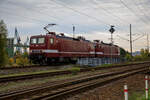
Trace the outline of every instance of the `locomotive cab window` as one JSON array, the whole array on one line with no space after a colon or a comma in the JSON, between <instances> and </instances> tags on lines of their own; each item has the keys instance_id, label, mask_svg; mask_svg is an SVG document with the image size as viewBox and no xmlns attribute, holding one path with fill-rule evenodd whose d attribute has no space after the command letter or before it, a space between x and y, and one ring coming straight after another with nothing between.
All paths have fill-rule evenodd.
<instances>
[{"instance_id":1,"label":"locomotive cab window","mask_svg":"<svg viewBox=\"0 0 150 100\"><path fill-rule=\"evenodd\" d=\"M45 39L43 36L42 38L38 38L38 44L40 44L44 43Z\"/></svg>"},{"instance_id":2,"label":"locomotive cab window","mask_svg":"<svg viewBox=\"0 0 150 100\"><path fill-rule=\"evenodd\" d=\"M37 43L37 39L36 38L32 38L31 40L31 44L36 44Z\"/></svg>"},{"instance_id":3,"label":"locomotive cab window","mask_svg":"<svg viewBox=\"0 0 150 100\"><path fill-rule=\"evenodd\" d=\"M54 44L54 39L52 38L50 38L50 44Z\"/></svg>"}]
</instances>

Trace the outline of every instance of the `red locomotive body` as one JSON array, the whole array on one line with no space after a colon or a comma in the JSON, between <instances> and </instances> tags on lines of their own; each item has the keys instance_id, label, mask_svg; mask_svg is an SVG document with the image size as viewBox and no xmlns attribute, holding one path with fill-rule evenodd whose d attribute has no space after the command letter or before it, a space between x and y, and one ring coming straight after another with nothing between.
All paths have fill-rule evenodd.
<instances>
[{"instance_id":1,"label":"red locomotive body","mask_svg":"<svg viewBox=\"0 0 150 100\"><path fill-rule=\"evenodd\" d=\"M79 58L92 58L96 57L101 58L111 58L109 57L115 58L119 58L120 52L119 47L110 44L106 44L102 42L91 42L82 38L76 38L67 37L62 34L61 36L57 35L56 36L54 32L50 32L49 34L45 35L32 36L30 39L30 57L33 62L47 63L53 61L67 60L71 60Z\"/></svg>"}]
</instances>

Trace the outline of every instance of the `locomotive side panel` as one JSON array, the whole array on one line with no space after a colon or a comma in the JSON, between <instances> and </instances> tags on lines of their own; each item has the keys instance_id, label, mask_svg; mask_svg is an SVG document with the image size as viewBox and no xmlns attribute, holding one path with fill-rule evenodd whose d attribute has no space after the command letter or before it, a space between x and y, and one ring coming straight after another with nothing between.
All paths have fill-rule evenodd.
<instances>
[{"instance_id":1,"label":"locomotive side panel","mask_svg":"<svg viewBox=\"0 0 150 100\"><path fill-rule=\"evenodd\" d=\"M104 57L109 57L109 47L107 45L103 45L104 53Z\"/></svg>"},{"instance_id":2,"label":"locomotive side panel","mask_svg":"<svg viewBox=\"0 0 150 100\"><path fill-rule=\"evenodd\" d=\"M65 39L61 39L61 48L60 46L61 50L60 53L61 51L61 57L88 57L89 55L89 48L88 50L89 46L89 43L82 41L73 40Z\"/></svg>"}]
</instances>

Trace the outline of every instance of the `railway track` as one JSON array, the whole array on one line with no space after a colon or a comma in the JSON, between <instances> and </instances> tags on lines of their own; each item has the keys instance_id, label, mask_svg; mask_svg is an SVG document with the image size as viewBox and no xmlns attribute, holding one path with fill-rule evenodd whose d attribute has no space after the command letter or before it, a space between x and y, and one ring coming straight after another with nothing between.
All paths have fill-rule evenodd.
<instances>
[{"instance_id":1,"label":"railway track","mask_svg":"<svg viewBox=\"0 0 150 100\"><path fill-rule=\"evenodd\" d=\"M49 67L54 66L58 66L65 65L67 64L53 64L51 65L35 65L21 66L14 66L4 67L0 67L0 70L10 70L8 69L12 70L21 69L28 68L32 68L36 67L34 68L38 67L42 67L49 66ZM146 62L138 62L127 64L113 65L109 67L120 66L132 65L137 64L150 63L149 61L144 61Z\"/></svg>"},{"instance_id":2,"label":"railway track","mask_svg":"<svg viewBox=\"0 0 150 100\"><path fill-rule=\"evenodd\" d=\"M48 72L36 74L32 74L20 75L15 76L3 77L0 78L0 83L8 82L22 80L28 79L39 78L51 76L60 75L70 74L73 72L70 70L64 70L66 71L62 71ZM135 63L133 64L119 65L107 67L101 67L87 68L80 69L80 72L86 72L94 70L92 69L97 70L104 70L111 69L120 68L128 66L132 66L139 65L137 66L142 65L146 65L146 66L150 65L150 62L146 62L142 63Z\"/></svg>"},{"instance_id":3,"label":"railway track","mask_svg":"<svg viewBox=\"0 0 150 100\"><path fill-rule=\"evenodd\" d=\"M99 87L104 85L115 81L129 76L135 74L142 72L144 72L148 70L149 68L148 64L146 67L146 65L144 66L140 66L132 68L133 67L129 68L119 71L115 72L110 72L102 74L96 74L92 76L83 77L78 79L72 80L66 82L54 84L49 86L41 87L40 86L36 88L29 89L17 91L11 92L12 93L2 94L0 96L0 100L19 100L23 99L32 100L41 100L39 99L48 100L56 100L54 99L60 100L63 98L61 97L66 97L66 96L78 93L94 88Z\"/></svg>"},{"instance_id":4,"label":"railway track","mask_svg":"<svg viewBox=\"0 0 150 100\"><path fill-rule=\"evenodd\" d=\"M33 65L19 66L14 66L4 67L0 67L0 70L14 70L19 69L30 68L34 68L47 67L51 67L55 66L60 67L58 66L66 65L66 63L58 63L58 64L44 65ZM71 64L71 63L70 62L70 64ZM68 64L67 63L67 65L68 65Z\"/></svg>"}]
</instances>

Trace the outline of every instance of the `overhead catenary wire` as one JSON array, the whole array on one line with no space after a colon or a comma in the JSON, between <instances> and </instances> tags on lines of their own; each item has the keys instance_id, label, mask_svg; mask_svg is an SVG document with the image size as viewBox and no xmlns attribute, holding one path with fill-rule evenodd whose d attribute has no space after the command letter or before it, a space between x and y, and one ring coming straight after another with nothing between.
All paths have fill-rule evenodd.
<instances>
[{"instance_id":1,"label":"overhead catenary wire","mask_svg":"<svg viewBox=\"0 0 150 100\"><path fill-rule=\"evenodd\" d=\"M39 14L41 12L40 10ZM106 24L105 21L104 23ZM71 6L71 8L72 8L72 7ZM77 9L77 11L78 11L78 10ZM79 10L79 12L80 12L80 11ZM44 14L44 13L43 12L43 14ZM86 13L85 12L85 14L86 14ZM92 18L93 18L93 17L92 16ZM33 19L34 19L34 18L33 17ZM43 21L42 20L42 22L43 22Z\"/></svg>"},{"instance_id":2,"label":"overhead catenary wire","mask_svg":"<svg viewBox=\"0 0 150 100\"><path fill-rule=\"evenodd\" d=\"M102 6L100 6L96 8L100 8L104 10L102 11L105 11L108 15L112 16L117 19L117 21L122 23L123 25L125 21L126 22L129 24L131 24L127 21L129 20L125 20L114 14L108 10L102 7ZM141 30L137 29L138 32L143 33ZM92 0L92 2L97 4L97 3ZM90 7L92 7L91 5ZM111 18L112 18L112 17L111 16ZM118 19L119 19L119 20L118 21Z\"/></svg>"},{"instance_id":3,"label":"overhead catenary wire","mask_svg":"<svg viewBox=\"0 0 150 100\"><path fill-rule=\"evenodd\" d=\"M140 39L146 35L144 33L143 35L136 38L137 39L131 40L134 42L139 39Z\"/></svg>"},{"instance_id":4,"label":"overhead catenary wire","mask_svg":"<svg viewBox=\"0 0 150 100\"><path fill-rule=\"evenodd\" d=\"M5 13L11 15L6 17L10 17L13 16L19 18L20 18L28 22L28 23L36 23L41 24L38 22L42 22L41 21L37 19L31 18L24 16L20 15L16 15L12 12L10 11L1 11L1 13ZM0 6L0 8L1 8L1 7ZM31 21L32 21L33 22L31 22ZM36 22L34 22L34 21L35 21Z\"/></svg>"},{"instance_id":5,"label":"overhead catenary wire","mask_svg":"<svg viewBox=\"0 0 150 100\"><path fill-rule=\"evenodd\" d=\"M132 0L132 1L139 11L143 14L145 18L149 20L150 20L150 19L146 14L139 6L135 0ZM148 20L144 20L146 21ZM140 1L141 0L139 0L139 1Z\"/></svg>"},{"instance_id":6,"label":"overhead catenary wire","mask_svg":"<svg viewBox=\"0 0 150 100\"><path fill-rule=\"evenodd\" d=\"M53 22L52 20L56 20L56 19L38 19L34 17L26 16L21 14L17 15L19 14L16 15L11 11L6 10L6 9L2 7L1 8L0 6L2 14L3 13L5 13L11 15L6 17L10 17L13 18L11 16L18 18L22 20L22 19L28 23L34 23L42 25L41 24L41 23L46 24L52 21ZM61 25L61 23L58 24L62 26L60 27L62 27L71 28L68 26ZM5 9L5 10L3 10L1 9ZM58 20L60 19L57 19L57 21ZM49 20L51 21L48 21ZM61 21L60 20L60 22L61 22Z\"/></svg>"},{"instance_id":7,"label":"overhead catenary wire","mask_svg":"<svg viewBox=\"0 0 150 100\"><path fill-rule=\"evenodd\" d=\"M127 21L114 14L108 10L102 7L102 6L99 6L97 5L98 7L97 8L99 8L106 12L109 16L113 16L118 21L118 19L120 19L120 22L124 22L124 21L126 22ZM93 3L98 4L92 0ZM96 7L95 8L96 8Z\"/></svg>"},{"instance_id":8,"label":"overhead catenary wire","mask_svg":"<svg viewBox=\"0 0 150 100\"><path fill-rule=\"evenodd\" d=\"M129 39L127 39L118 35L117 34L118 37L124 40L129 41Z\"/></svg>"},{"instance_id":9,"label":"overhead catenary wire","mask_svg":"<svg viewBox=\"0 0 150 100\"><path fill-rule=\"evenodd\" d=\"M112 16L118 18L116 19L120 19L121 24L122 23L127 22L129 21L122 20L120 17L116 16L110 12L106 9L101 6L100 6L96 8L101 8L102 9L108 14ZM118 35L117 34L118 37L124 40L130 41L129 40L122 37ZM133 42L141 38L141 36L139 37L134 40L133 41ZM142 33L144 32L142 32L138 30L138 32ZM92 7L91 5L90 7ZM92 0L92 1L93 1L94 0ZM117 21L118 21L119 20L117 20ZM142 36L143 38L143 35Z\"/></svg>"},{"instance_id":10,"label":"overhead catenary wire","mask_svg":"<svg viewBox=\"0 0 150 100\"><path fill-rule=\"evenodd\" d=\"M135 41L140 39L146 35L144 33L143 35L136 38L137 39L132 40L132 42L136 42ZM125 38L118 35L116 36L118 37L129 42L130 40Z\"/></svg>"},{"instance_id":11,"label":"overhead catenary wire","mask_svg":"<svg viewBox=\"0 0 150 100\"><path fill-rule=\"evenodd\" d=\"M148 15L150 14L150 12L148 12L149 10L150 9L146 6L148 5L149 7L149 3L145 2L143 1L145 0L138 0L138 1L141 6L143 10L145 10ZM143 5L144 3L144 7Z\"/></svg>"},{"instance_id":12,"label":"overhead catenary wire","mask_svg":"<svg viewBox=\"0 0 150 100\"><path fill-rule=\"evenodd\" d=\"M51 2L53 2L59 5L71 10L83 16L85 16L94 20L100 23L102 23L107 26L109 25L110 27L110 24L108 24L102 20L99 19L93 16L91 16L87 14L77 10L62 3L54 0L51 0Z\"/></svg>"},{"instance_id":13,"label":"overhead catenary wire","mask_svg":"<svg viewBox=\"0 0 150 100\"><path fill-rule=\"evenodd\" d=\"M60 18L56 18L56 15L55 17L50 15L49 13L43 13L43 12L39 10L35 10L35 9L27 6L26 8L24 5L23 9L24 8L31 11L28 12L33 11L39 13L37 14L42 14L46 15L54 20L58 20ZM20 5L16 5L15 3L11 3L11 4L17 6L15 7L20 7ZM12 0L7 0L7 4L8 3ZM62 20L61 18L60 20ZM2 7L2 6L1 5L1 7Z\"/></svg>"},{"instance_id":14,"label":"overhead catenary wire","mask_svg":"<svg viewBox=\"0 0 150 100\"><path fill-rule=\"evenodd\" d=\"M101 23L102 21L103 23L104 24L108 26L110 26L110 24L105 24L105 22L98 19L92 16L90 16L85 13L83 13L71 7L67 6L64 4L57 1L51 0L53 2L61 6L73 11L81 15L88 17L97 21Z\"/></svg>"},{"instance_id":15,"label":"overhead catenary wire","mask_svg":"<svg viewBox=\"0 0 150 100\"><path fill-rule=\"evenodd\" d=\"M41 11L37 11L33 9L30 9L35 11L41 13L45 14L44 13ZM53 17L51 16L49 17L55 18L57 17ZM48 16L50 14L46 14ZM106 10L105 9L105 11L106 11Z\"/></svg>"},{"instance_id":16,"label":"overhead catenary wire","mask_svg":"<svg viewBox=\"0 0 150 100\"><path fill-rule=\"evenodd\" d=\"M55 1L53 0L53 2L55 2L55 3L60 5L64 7L72 10L78 13L82 14L86 16L85 13L82 13L77 10L74 9L63 4L59 2L59 3ZM102 9L106 12L108 13L110 12L105 9ZM139 32L143 34L143 32L138 30L137 28L138 32ZM116 17L117 16L113 15L114 16ZM117 17L118 18L120 19L121 18ZM101 8L102 8L102 7L101 6ZM88 15L88 17L89 17L89 16ZM90 17L91 17L91 16L90 15Z\"/></svg>"},{"instance_id":17,"label":"overhead catenary wire","mask_svg":"<svg viewBox=\"0 0 150 100\"><path fill-rule=\"evenodd\" d=\"M132 14L139 18L139 20L143 22L143 23L147 25L149 23L145 22L146 21L141 18L142 17L138 17L138 15L129 7L127 6L129 5L125 4L123 0L120 0L121 4L123 4L128 10L132 12Z\"/></svg>"},{"instance_id":18,"label":"overhead catenary wire","mask_svg":"<svg viewBox=\"0 0 150 100\"><path fill-rule=\"evenodd\" d=\"M103 23L103 20L99 20L99 19L92 16L89 16L89 15L78 11L70 7L69 8L69 9L73 9L72 10L85 16L87 16L98 21L102 21L101 22L102 23L106 24L105 23L104 21ZM48 13L44 13L41 11L39 11L35 10L31 8L29 9L36 11L34 12L39 12L39 14L43 13L45 15L46 15L54 19L58 20L58 19L62 21L63 20L56 17L50 16L49 15ZM9 3L9 0L8 1ZM26 7L25 6L25 8L26 8Z\"/></svg>"},{"instance_id":19,"label":"overhead catenary wire","mask_svg":"<svg viewBox=\"0 0 150 100\"><path fill-rule=\"evenodd\" d=\"M70 25L66 26L65 24L65 26L61 24L61 21L64 21L62 19L55 16L51 16L51 14L47 13L42 12L44 11L38 10L33 9L35 8L29 7L23 7L27 10L29 10L30 8L29 14L30 12L30 11L34 11L35 14L35 12L41 15L44 15L45 17L45 15L49 17L45 19L41 18L43 19L37 19L37 17L35 18L36 17L31 17L19 14L20 15L12 15L14 16L18 17L17 16L25 18L23 19L28 21L26 22L28 22L31 23L31 22L30 22L26 19L28 19L31 21L32 21L32 23L39 23L37 24L42 24L38 22L41 22L45 24L47 24L51 22L59 21L60 23L58 24L62 26L61 27L71 28L71 26ZM4 7L1 6L2 9L0 9L1 11L3 8ZM9 0L7 0L7 3L9 3ZM21 6L17 5L15 6L20 7ZM7 13L9 12L5 12L3 13ZM11 3L14 4L15 5L15 3ZM8 9L6 8L4 8L4 9ZM12 13L11 11L10 13Z\"/></svg>"},{"instance_id":20,"label":"overhead catenary wire","mask_svg":"<svg viewBox=\"0 0 150 100\"><path fill-rule=\"evenodd\" d=\"M55 3L62 6L66 8L74 11L75 12L80 13L78 14L83 15L89 17L91 18L92 17L88 15L88 16L87 15L87 14L81 12L71 7L67 6L64 4L57 1L52 0L54 1L52 2L56 2ZM93 17L92 18L93 20ZM94 17L94 19L95 19L95 18ZM97 20L97 19L96 18L96 20ZM101 21L100 20L100 22L101 22Z\"/></svg>"}]
</instances>

